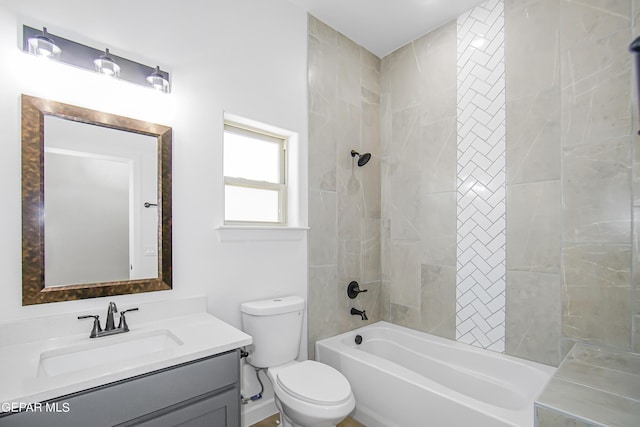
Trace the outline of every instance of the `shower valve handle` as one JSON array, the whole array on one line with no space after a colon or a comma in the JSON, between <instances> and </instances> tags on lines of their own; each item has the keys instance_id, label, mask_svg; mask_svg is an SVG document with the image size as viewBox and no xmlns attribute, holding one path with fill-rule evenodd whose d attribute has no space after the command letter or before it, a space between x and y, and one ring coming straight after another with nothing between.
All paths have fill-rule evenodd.
<instances>
[{"instance_id":1,"label":"shower valve handle","mask_svg":"<svg viewBox=\"0 0 640 427\"><path fill-rule=\"evenodd\" d=\"M355 281L351 281L348 285L347 290L347 294L350 299L355 299L359 293L367 292L369 290L363 289L365 290L360 290L358 282Z\"/></svg>"}]
</instances>

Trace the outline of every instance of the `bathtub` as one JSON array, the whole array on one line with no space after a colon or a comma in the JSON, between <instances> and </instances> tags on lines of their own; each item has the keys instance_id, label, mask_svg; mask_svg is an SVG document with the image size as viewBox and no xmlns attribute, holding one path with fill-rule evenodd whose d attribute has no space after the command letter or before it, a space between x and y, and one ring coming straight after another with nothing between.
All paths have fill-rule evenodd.
<instances>
[{"instance_id":1,"label":"bathtub","mask_svg":"<svg viewBox=\"0 0 640 427\"><path fill-rule=\"evenodd\" d=\"M417 426L440 427L501 427L505 426L534 427L533 403L555 371L552 367L485 350L381 321L350 332L316 342L316 359L341 371L350 382L356 401L356 408L352 414L353 418L369 427L408 427ZM355 339L358 334L363 338L361 344L356 344Z\"/></svg>"}]
</instances>

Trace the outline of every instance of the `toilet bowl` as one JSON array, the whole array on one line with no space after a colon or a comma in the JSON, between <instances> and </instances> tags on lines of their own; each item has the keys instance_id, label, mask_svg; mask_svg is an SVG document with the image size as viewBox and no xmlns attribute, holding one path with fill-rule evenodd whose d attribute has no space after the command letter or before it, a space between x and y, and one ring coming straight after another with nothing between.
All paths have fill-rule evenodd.
<instances>
[{"instance_id":1,"label":"toilet bowl","mask_svg":"<svg viewBox=\"0 0 640 427\"><path fill-rule=\"evenodd\" d=\"M281 413L281 419L283 427L334 427L348 415L355 407L355 401L350 385L346 379L340 372L329 366L315 361L305 361L301 362L294 362L281 366L269 368L267 374L273 386L276 399L276 404Z\"/></svg>"},{"instance_id":2,"label":"toilet bowl","mask_svg":"<svg viewBox=\"0 0 640 427\"><path fill-rule=\"evenodd\" d=\"M334 427L348 415L355 407L355 401L349 382L338 370L316 361L296 361L300 347L304 306L304 299L298 295L267 300L249 302L241 304L243 330L253 336L253 344L249 347L247 362L257 368L267 368L267 375L273 386L276 405L281 414L282 427Z\"/></svg>"}]
</instances>

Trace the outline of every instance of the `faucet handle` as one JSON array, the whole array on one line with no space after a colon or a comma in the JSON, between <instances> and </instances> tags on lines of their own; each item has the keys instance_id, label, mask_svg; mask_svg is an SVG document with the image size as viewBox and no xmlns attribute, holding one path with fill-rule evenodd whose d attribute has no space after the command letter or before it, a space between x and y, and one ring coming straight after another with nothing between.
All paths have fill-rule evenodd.
<instances>
[{"instance_id":1,"label":"faucet handle","mask_svg":"<svg viewBox=\"0 0 640 427\"><path fill-rule=\"evenodd\" d=\"M92 330L90 336L90 338L95 338L99 332L102 332L102 329L100 325L99 319L99 315L85 315L81 316L78 316L78 319L94 318L94 322Z\"/></svg>"},{"instance_id":2,"label":"faucet handle","mask_svg":"<svg viewBox=\"0 0 640 427\"><path fill-rule=\"evenodd\" d=\"M359 293L363 293L368 291L367 289L361 290L357 281L351 281L348 285L347 290L347 294L350 299L355 299Z\"/></svg>"},{"instance_id":3,"label":"faucet handle","mask_svg":"<svg viewBox=\"0 0 640 427\"><path fill-rule=\"evenodd\" d=\"M136 307L137 308L128 309L120 312L120 315L118 329L122 329L126 332L130 331L129 330L126 320L125 315L125 313L133 311L137 311L140 309Z\"/></svg>"}]
</instances>

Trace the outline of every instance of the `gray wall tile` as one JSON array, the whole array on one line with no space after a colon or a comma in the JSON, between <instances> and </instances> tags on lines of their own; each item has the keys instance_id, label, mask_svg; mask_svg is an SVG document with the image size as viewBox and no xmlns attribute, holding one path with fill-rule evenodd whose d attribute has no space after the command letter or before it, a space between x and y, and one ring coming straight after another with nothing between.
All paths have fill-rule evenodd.
<instances>
[{"instance_id":1,"label":"gray wall tile","mask_svg":"<svg viewBox=\"0 0 640 427\"><path fill-rule=\"evenodd\" d=\"M456 270L454 266L445 266L421 265L421 279L422 283L421 290L420 325L419 329L429 333L450 339L455 339L456 332L455 328L456 316Z\"/></svg>"},{"instance_id":2,"label":"gray wall tile","mask_svg":"<svg viewBox=\"0 0 640 427\"><path fill-rule=\"evenodd\" d=\"M559 204L561 197L560 180L556 180L507 186L507 269L549 273L560 273L560 266L561 208Z\"/></svg>"},{"instance_id":3,"label":"gray wall tile","mask_svg":"<svg viewBox=\"0 0 640 427\"><path fill-rule=\"evenodd\" d=\"M627 244L578 244L563 247L563 337L586 341L610 347L630 350L631 320L629 314L631 309L630 274L631 247Z\"/></svg>"},{"instance_id":4,"label":"gray wall tile","mask_svg":"<svg viewBox=\"0 0 640 427\"><path fill-rule=\"evenodd\" d=\"M544 274L520 271L507 271L506 307L506 353L515 356L554 366L560 364L561 303L561 280L559 274Z\"/></svg>"}]
</instances>

